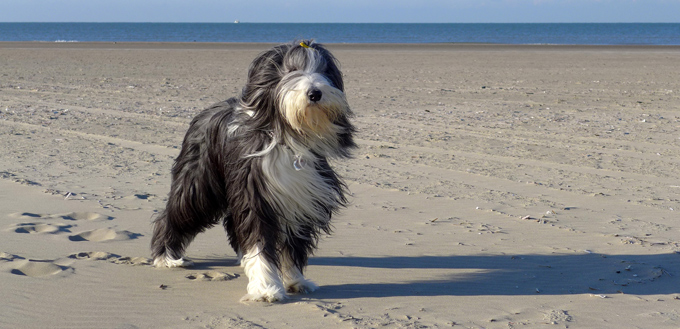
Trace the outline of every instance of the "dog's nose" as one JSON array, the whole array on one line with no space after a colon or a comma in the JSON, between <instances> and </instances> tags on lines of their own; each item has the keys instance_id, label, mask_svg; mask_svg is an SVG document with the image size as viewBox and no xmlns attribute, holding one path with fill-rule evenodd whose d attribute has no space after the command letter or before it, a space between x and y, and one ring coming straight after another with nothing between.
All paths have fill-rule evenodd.
<instances>
[{"instance_id":1,"label":"dog's nose","mask_svg":"<svg viewBox=\"0 0 680 329\"><path fill-rule=\"evenodd\" d=\"M319 101L322 97L322 93L320 90L316 89L311 89L308 93L308 97L310 101L315 102Z\"/></svg>"}]
</instances>

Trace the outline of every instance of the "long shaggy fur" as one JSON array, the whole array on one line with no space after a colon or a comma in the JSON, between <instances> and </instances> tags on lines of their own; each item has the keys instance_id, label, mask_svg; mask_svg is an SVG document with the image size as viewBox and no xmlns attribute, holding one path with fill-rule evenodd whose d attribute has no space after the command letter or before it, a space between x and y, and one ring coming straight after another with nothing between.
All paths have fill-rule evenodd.
<instances>
[{"instance_id":1,"label":"long shaggy fur","mask_svg":"<svg viewBox=\"0 0 680 329\"><path fill-rule=\"evenodd\" d=\"M248 294L242 299L272 302L286 298L286 292L301 293L313 291L318 287L302 275L308 259L316 246L320 232L331 233L330 217L346 204L346 186L328 164L328 158L349 158L351 149L356 147L351 134L356 130L348 120L352 114L345 97L342 77L337 60L322 45L307 41L280 45L262 53L250 64L247 83L240 96L212 105L194 118L185 136L180 153L172 169L172 182L166 209L155 219L151 247L155 265L161 267L190 266L191 262L183 258L185 249L198 233L221 222L226 231L230 245L242 257L241 264L249 279Z\"/></svg>"}]
</instances>

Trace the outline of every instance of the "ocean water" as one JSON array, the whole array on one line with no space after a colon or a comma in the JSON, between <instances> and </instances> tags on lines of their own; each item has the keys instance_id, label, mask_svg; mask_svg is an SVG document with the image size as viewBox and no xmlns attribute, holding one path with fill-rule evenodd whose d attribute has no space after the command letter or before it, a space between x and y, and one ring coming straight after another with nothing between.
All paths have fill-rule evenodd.
<instances>
[{"instance_id":1,"label":"ocean water","mask_svg":"<svg viewBox=\"0 0 680 329\"><path fill-rule=\"evenodd\" d=\"M522 24L518 23L478 24L424 24L368 23L362 24L340 23L157 23L0 23L0 41L84 42L88 41L109 42L283 42L299 39L313 39L322 43L488 43L511 44L567 44L590 45L680 45L680 23L538 23Z\"/></svg>"}]
</instances>

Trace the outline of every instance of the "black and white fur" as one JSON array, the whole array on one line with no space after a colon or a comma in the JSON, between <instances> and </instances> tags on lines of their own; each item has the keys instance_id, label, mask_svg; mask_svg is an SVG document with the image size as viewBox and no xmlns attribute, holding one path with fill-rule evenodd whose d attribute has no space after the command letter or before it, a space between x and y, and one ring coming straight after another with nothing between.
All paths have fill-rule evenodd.
<instances>
[{"instance_id":1,"label":"black and white fur","mask_svg":"<svg viewBox=\"0 0 680 329\"><path fill-rule=\"evenodd\" d=\"M156 267L190 266L192 262L183 258L186 247L198 233L221 222L226 230L229 243L241 258L241 263L248 278L247 294L241 299L272 302L286 299L286 293L307 293L319 288L304 277L303 271L321 233L329 233L331 216L346 204L346 186L329 165L328 159L349 157L351 148L356 147L352 135L355 129L348 119L352 114L345 97L342 75L336 58L322 45L307 41L300 43L282 44L260 54L249 67L247 83L240 96L213 105L194 117L184 139L181 151L172 168L172 182L166 209L155 219L151 247Z\"/></svg>"}]
</instances>

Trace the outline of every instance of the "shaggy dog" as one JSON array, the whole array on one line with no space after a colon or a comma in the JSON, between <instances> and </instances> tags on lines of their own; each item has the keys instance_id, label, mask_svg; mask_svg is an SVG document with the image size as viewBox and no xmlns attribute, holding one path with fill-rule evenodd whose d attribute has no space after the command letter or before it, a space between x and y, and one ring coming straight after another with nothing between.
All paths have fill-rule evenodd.
<instances>
[{"instance_id":1,"label":"shaggy dog","mask_svg":"<svg viewBox=\"0 0 680 329\"><path fill-rule=\"evenodd\" d=\"M249 281L243 300L274 302L286 299L286 293L307 293L319 288L303 276L303 271L310 255L316 247L320 232L331 233L330 217L346 204L346 186L328 163L329 159L350 157L350 150L356 147L352 135L355 129L348 119L352 114L345 97L342 75L336 58L321 44L304 41L279 45L260 54L249 67L247 82L240 96L213 105L194 117L185 136L180 153L173 166L171 189L165 210L155 219L151 246L155 267L191 266L192 262L183 258L185 249L197 234L221 222L227 233L229 243L239 256Z\"/></svg>"}]
</instances>

